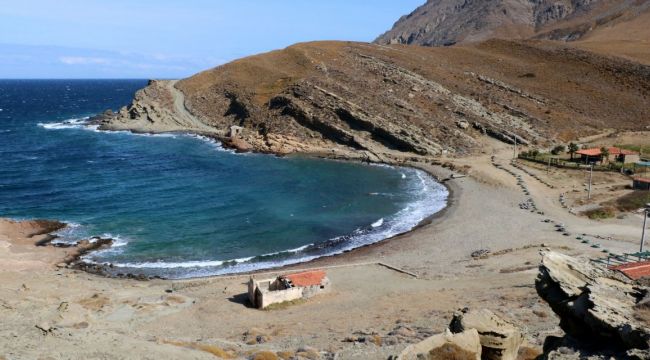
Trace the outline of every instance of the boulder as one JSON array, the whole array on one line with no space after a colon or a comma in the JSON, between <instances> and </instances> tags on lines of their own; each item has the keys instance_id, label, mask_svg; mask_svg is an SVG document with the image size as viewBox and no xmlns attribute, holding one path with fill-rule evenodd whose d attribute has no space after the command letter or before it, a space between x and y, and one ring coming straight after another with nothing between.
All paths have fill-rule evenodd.
<instances>
[{"instance_id":1,"label":"boulder","mask_svg":"<svg viewBox=\"0 0 650 360\"><path fill-rule=\"evenodd\" d=\"M480 339L480 343L482 347L482 358L489 360L516 360L519 348L523 341L523 337L519 329L510 323L500 318L491 311L486 309L475 311L465 309L454 314L452 321L449 327L452 332L457 333L461 333L470 329L476 329Z\"/></svg>"},{"instance_id":2,"label":"boulder","mask_svg":"<svg viewBox=\"0 0 650 360\"><path fill-rule=\"evenodd\" d=\"M474 328L460 333L454 334L448 330L444 333L432 336L418 343L409 346L396 357L393 357L394 360L434 359L444 358L468 360L481 360L481 345L478 333Z\"/></svg>"},{"instance_id":3,"label":"boulder","mask_svg":"<svg viewBox=\"0 0 650 360\"><path fill-rule=\"evenodd\" d=\"M646 350L650 348L650 329L644 315L645 307L644 297L648 294L648 288L634 283L619 273L608 269L604 266L575 258L555 252L545 252L536 282L537 292L560 318L560 326L566 334L579 341L583 346L625 350L637 349Z\"/></svg>"}]
</instances>

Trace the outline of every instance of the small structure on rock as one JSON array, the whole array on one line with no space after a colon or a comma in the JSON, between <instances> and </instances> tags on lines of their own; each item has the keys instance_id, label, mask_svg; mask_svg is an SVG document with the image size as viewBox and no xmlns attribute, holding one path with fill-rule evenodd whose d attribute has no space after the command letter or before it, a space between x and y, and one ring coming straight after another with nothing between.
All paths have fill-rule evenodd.
<instances>
[{"instance_id":1,"label":"small structure on rock","mask_svg":"<svg viewBox=\"0 0 650 360\"><path fill-rule=\"evenodd\" d=\"M251 276L248 286L248 293L250 302L257 308L263 309L273 304L277 304L302 299L306 299L327 291L330 289L330 282L324 271L317 270L280 276L274 279L256 280Z\"/></svg>"}]
</instances>

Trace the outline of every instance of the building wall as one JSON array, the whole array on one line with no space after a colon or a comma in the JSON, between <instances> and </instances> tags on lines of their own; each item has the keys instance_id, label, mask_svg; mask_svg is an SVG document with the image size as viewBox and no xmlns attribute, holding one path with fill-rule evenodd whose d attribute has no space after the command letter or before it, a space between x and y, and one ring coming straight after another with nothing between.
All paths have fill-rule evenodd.
<instances>
[{"instance_id":1,"label":"building wall","mask_svg":"<svg viewBox=\"0 0 650 360\"><path fill-rule=\"evenodd\" d=\"M267 307L272 304L282 303L299 299L303 298L303 293L302 288L292 288L288 289L275 291L261 291L261 302L257 307L263 309Z\"/></svg>"},{"instance_id":2,"label":"building wall","mask_svg":"<svg viewBox=\"0 0 650 360\"><path fill-rule=\"evenodd\" d=\"M250 302L257 308L263 309L273 304L291 301L303 298L308 298L330 290L330 281L326 276L320 285L304 287L296 287L288 289L276 290L276 279L261 280L257 281L251 278L248 285L248 293Z\"/></svg>"},{"instance_id":3,"label":"building wall","mask_svg":"<svg viewBox=\"0 0 650 360\"><path fill-rule=\"evenodd\" d=\"M633 184L633 188L636 190L650 190L650 183L634 180Z\"/></svg>"}]
</instances>

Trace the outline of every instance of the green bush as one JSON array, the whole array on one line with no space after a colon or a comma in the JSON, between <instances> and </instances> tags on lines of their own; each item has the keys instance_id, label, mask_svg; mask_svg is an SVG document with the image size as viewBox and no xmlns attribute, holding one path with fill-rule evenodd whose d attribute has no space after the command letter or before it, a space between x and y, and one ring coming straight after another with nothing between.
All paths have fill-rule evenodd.
<instances>
[{"instance_id":1,"label":"green bush","mask_svg":"<svg viewBox=\"0 0 650 360\"><path fill-rule=\"evenodd\" d=\"M563 145L558 145L551 150L551 154L554 155L558 155L565 152L566 151L566 147Z\"/></svg>"}]
</instances>

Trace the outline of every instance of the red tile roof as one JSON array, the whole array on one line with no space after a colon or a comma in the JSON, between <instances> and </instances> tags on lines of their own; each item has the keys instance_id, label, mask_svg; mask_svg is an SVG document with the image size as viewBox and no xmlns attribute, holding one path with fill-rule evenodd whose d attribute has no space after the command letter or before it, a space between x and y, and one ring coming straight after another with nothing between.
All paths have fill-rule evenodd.
<instances>
[{"instance_id":1,"label":"red tile roof","mask_svg":"<svg viewBox=\"0 0 650 360\"><path fill-rule=\"evenodd\" d=\"M575 153L582 155L591 156L600 156L601 154L601 150L597 148L592 148L594 149L585 149L579 150Z\"/></svg>"},{"instance_id":2,"label":"red tile roof","mask_svg":"<svg viewBox=\"0 0 650 360\"><path fill-rule=\"evenodd\" d=\"M637 262L625 264L617 266L611 267L611 269L616 270L621 272L631 279L634 280L644 277L650 276L650 261L643 261L641 262Z\"/></svg>"},{"instance_id":3,"label":"red tile roof","mask_svg":"<svg viewBox=\"0 0 650 360\"><path fill-rule=\"evenodd\" d=\"M638 155L638 153L633 151L619 148L615 147L610 147L608 148L610 156L611 155ZM591 156L600 156L601 154L601 149L599 148L591 148L589 149L585 149L579 150L575 153L582 155Z\"/></svg>"},{"instance_id":4,"label":"red tile roof","mask_svg":"<svg viewBox=\"0 0 650 360\"><path fill-rule=\"evenodd\" d=\"M633 181L637 182L646 183L650 183L650 178L644 178L638 177L633 179L635 180Z\"/></svg>"},{"instance_id":5,"label":"red tile roof","mask_svg":"<svg viewBox=\"0 0 650 360\"><path fill-rule=\"evenodd\" d=\"M306 272L287 275L283 276L285 278L291 281L294 286L299 287L313 286L321 284L326 275L325 271L319 270L314 271L310 271Z\"/></svg>"}]
</instances>

